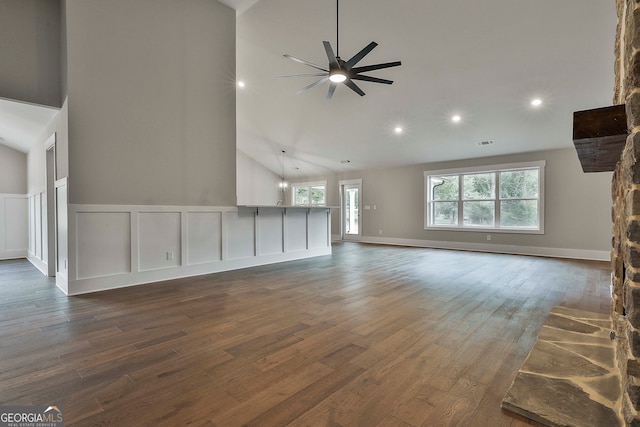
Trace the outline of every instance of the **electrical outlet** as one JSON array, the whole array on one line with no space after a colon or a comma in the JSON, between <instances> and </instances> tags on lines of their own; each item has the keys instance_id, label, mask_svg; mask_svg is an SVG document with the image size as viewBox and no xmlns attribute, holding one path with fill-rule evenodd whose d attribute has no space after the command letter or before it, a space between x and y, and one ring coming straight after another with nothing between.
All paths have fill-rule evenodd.
<instances>
[{"instance_id":1,"label":"electrical outlet","mask_svg":"<svg viewBox=\"0 0 640 427\"><path fill-rule=\"evenodd\" d=\"M381 229L379 231L379 235L382 235L383 233Z\"/></svg>"},{"instance_id":2,"label":"electrical outlet","mask_svg":"<svg viewBox=\"0 0 640 427\"><path fill-rule=\"evenodd\" d=\"M174 258L174 252L170 250L171 251L167 251L167 260L173 260Z\"/></svg>"},{"instance_id":3,"label":"electrical outlet","mask_svg":"<svg viewBox=\"0 0 640 427\"><path fill-rule=\"evenodd\" d=\"M486 235L486 240L489 241L491 241L491 235L489 234Z\"/></svg>"}]
</instances>

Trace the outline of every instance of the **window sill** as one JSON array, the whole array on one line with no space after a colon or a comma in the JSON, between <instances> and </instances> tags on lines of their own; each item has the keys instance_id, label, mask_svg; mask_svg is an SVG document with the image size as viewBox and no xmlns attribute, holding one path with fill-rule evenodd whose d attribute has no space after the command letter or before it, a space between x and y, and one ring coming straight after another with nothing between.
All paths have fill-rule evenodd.
<instances>
[{"instance_id":1,"label":"window sill","mask_svg":"<svg viewBox=\"0 0 640 427\"><path fill-rule=\"evenodd\" d=\"M544 229L540 228L541 229L509 228L502 228L480 227L477 228L473 227L457 227L435 226L427 226L424 230L431 231L445 231L468 232L491 233L521 234L535 234L540 235L544 234Z\"/></svg>"}]
</instances>

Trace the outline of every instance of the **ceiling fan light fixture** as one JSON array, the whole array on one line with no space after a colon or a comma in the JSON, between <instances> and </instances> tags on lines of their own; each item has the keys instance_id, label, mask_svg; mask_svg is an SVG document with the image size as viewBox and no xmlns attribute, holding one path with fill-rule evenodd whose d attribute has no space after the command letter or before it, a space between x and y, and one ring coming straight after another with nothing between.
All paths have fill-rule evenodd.
<instances>
[{"instance_id":1,"label":"ceiling fan light fixture","mask_svg":"<svg viewBox=\"0 0 640 427\"><path fill-rule=\"evenodd\" d=\"M341 83L347 80L347 75L340 71L337 71L330 74L329 79L332 82L337 83Z\"/></svg>"},{"instance_id":2,"label":"ceiling fan light fixture","mask_svg":"<svg viewBox=\"0 0 640 427\"><path fill-rule=\"evenodd\" d=\"M329 64L325 66L320 65L286 54L284 56L296 62L302 63L319 71L312 74L301 74L285 76L280 77L320 77L320 79L304 87L297 92L298 94L328 81L330 82L329 88L327 94L327 99L331 99L336 89L338 83L342 83L360 96L364 96L365 92L355 83L355 80L377 83L388 84L393 84L392 80L383 79L367 75L362 73L400 66L402 62L398 61L355 67L359 62L378 45L375 41L370 43L347 61L341 59L339 53L339 0L336 0L336 50L334 51L329 41L323 41L323 43Z\"/></svg>"}]
</instances>

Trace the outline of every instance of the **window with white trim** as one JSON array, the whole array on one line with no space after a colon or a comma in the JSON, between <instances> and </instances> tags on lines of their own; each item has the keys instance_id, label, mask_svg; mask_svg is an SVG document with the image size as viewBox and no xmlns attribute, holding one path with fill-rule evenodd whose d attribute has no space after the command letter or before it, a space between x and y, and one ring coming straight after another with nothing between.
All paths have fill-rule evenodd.
<instances>
[{"instance_id":1,"label":"window with white trim","mask_svg":"<svg viewBox=\"0 0 640 427\"><path fill-rule=\"evenodd\" d=\"M489 166L451 170L425 171L425 229L441 229L486 231L498 231L522 233L544 233L544 161L536 162Z\"/></svg>"},{"instance_id":2,"label":"window with white trim","mask_svg":"<svg viewBox=\"0 0 640 427\"><path fill-rule=\"evenodd\" d=\"M326 181L320 182L298 183L292 185L292 204L296 206L322 206L326 205Z\"/></svg>"}]
</instances>

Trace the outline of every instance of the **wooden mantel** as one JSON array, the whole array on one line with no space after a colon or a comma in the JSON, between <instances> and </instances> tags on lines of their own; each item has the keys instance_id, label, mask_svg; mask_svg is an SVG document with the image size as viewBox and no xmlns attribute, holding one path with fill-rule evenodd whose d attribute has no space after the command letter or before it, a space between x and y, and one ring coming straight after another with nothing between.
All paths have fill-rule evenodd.
<instances>
[{"instance_id":1,"label":"wooden mantel","mask_svg":"<svg viewBox=\"0 0 640 427\"><path fill-rule=\"evenodd\" d=\"M596 172L613 171L621 156L628 134L625 104L601 108L574 112L573 133L573 141L584 172Z\"/></svg>"}]
</instances>

